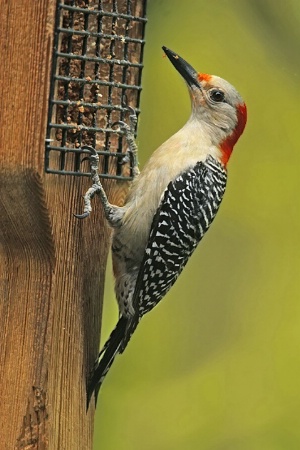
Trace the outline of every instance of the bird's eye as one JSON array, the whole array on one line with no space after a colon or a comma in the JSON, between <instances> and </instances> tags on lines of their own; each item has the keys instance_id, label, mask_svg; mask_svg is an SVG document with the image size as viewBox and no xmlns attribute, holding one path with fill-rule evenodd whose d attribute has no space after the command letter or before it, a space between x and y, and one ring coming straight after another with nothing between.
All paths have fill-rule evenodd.
<instances>
[{"instance_id":1,"label":"bird's eye","mask_svg":"<svg viewBox=\"0 0 300 450\"><path fill-rule=\"evenodd\" d=\"M218 89L212 89L209 93L210 99L214 102L223 102L225 98L225 96L224 92Z\"/></svg>"}]
</instances>

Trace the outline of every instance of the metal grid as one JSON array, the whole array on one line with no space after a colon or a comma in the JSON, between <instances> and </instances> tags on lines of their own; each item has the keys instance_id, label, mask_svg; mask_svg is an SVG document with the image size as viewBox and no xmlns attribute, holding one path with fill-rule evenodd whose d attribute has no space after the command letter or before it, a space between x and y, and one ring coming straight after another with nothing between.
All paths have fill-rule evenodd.
<instances>
[{"instance_id":1,"label":"metal grid","mask_svg":"<svg viewBox=\"0 0 300 450\"><path fill-rule=\"evenodd\" d=\"M85 151L81 148L88 144L95 148L100 156L100 177L129 180L132 175L131 171L125 168L122 163L125 140L123 135L111 127L117 120L127 121L129 113L127 106L133 106L139 114L138 108L141 89L141 78L144 41L146 0L67 0L58 2L57 11L48 123L46 144L45 170L49 173L80 176L90 175L88 162L82 162Z\"/></svg>"}]
</instances>

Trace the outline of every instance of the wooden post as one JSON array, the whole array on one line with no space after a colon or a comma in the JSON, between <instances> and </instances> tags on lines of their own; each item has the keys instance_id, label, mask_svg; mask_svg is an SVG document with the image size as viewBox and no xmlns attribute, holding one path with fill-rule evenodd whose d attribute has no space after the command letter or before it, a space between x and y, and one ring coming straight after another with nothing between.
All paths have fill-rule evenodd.
<instances>
[{"instance_id":1,"label":"wooden post","mask_svg":"<svg viewBox=\"0 0 300 450\"><path fill-rule=\"evenodd\" d=\"M81 196L91 183L87 177L71 177L44 173L44 151L56 0L4 0L0 12L1 21L0 72L1 103L0 110L0 345L0 401L1 447L5 450L20 449L83 450L92 448L94 405L86 412L86 378L98 351L105 269L109 245L110 232L102 215L102 209L96 201L92 216L87 221L77 221L72 214L81 211ZM117 192L114 181L109 180L103 184L112 202L119 202L124 196L124 183Z\"/></svg>"}]
</instances>

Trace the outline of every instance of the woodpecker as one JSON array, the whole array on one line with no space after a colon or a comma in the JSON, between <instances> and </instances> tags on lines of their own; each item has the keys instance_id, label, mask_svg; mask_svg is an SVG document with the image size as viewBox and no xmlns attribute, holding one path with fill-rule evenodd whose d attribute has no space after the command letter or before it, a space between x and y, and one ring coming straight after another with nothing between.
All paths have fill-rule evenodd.
<instances>
[{"instance_id":1,"label":"woodpecker","mask_svg":"<svg viewBox=\"0 0 300 450\"><path fill-rule=\"evenodd\" d=\"M134 179L124 205L119 207L109 203L98 176L98 155L93 148L89 147L93 185L84 196L85 212L79 218L86 217L91 211L91 199L96 193L100 195L107 220L113 229L112 248L113 268L115 279L115 292L119 307L119 321L98 356L87 390L87 402L88 406L94 392L96 401L100 387L117 354L123 352L142 317L159 303L175 282L191 255L211 224L218 210L225 191L227 176L227 164L234 146L246 127L247 111L244 101L234 87L223 79L216 76L199 73L181 57L170 49L163 47L165 54L186 82L191 101L191 116L185 125L155 151L140 174L137 161L137 148L133 135L137 118L131 108L130 125L119 121L128 141L128 152L126 157L132 160Z\"/></svg>"}]
</instances>

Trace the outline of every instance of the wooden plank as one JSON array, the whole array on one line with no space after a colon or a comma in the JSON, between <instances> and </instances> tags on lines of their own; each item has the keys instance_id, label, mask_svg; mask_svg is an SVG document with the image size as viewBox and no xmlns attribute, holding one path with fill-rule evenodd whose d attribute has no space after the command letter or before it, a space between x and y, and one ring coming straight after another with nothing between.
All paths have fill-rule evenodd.
<instances>
[{"instance_id":1,"label":"wooden plank","mask_svg":"<svg viewBox=\"0 0 300 450\"><path fill-rule=\"evenodd\" d=\"M12 0L4 3L1 13L1 56L2 66L0 84L1 88L0 173L0 241L1 245L0 312L0 339L1 343L0 362L1 373L0 380L1 404L0 415L2 448L53 449L92 449L93 407L86 415L85 384L86 373L91 366L98 349L101 305L109 232L105 224L101 230L102 217L96 211L91 221L80 223L73 218L72 212L78 211L80 195L88 186L89 180L44 175L44 143L47 115L55 0L32 2Z\"/></svg>"},{"instance_id":2,"label":"wooden plank","mask_svg":"<svg viewBox=\"0 0 300 450\"><path fill-rule=\"evenodd\" d=\"M44 173L44 142L46 129L55 8L56 0L4 0L1 6L0 49L1 70L0 75L1 104L0 111L0 301L0 402L1 444L3 449L76 450L90 450L92 446L94 406L86 413L86 379L98 352L105 270L110 238L110 231L103 217L102 208L96 200L93 214L88 220L78 221L73 216L73 212L81 212L81 196L90 185L89 178L66 177ZM122 204L129 183L105 181L104 186L111 201L117 204ZM132 1L134 13L140 13L142 0Z\"/></svg>"}]
</instances>

